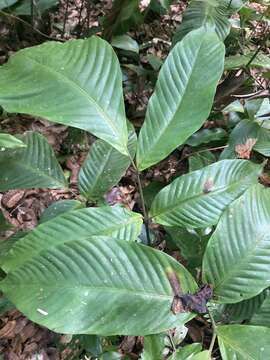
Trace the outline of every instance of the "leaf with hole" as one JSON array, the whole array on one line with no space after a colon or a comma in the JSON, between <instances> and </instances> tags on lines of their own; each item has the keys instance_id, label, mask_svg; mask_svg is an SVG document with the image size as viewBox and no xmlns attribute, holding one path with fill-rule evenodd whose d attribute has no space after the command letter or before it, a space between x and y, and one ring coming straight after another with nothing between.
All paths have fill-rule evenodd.
<instances>
[{"instance_id":1,"label":"leaf with hole","mask_svg":"<svg viewBox=\"0 0 270 360\"><path fill-rule=\"evenodd\" d=\"M270 189L265 188L261 185L257 184L248 189L244 194L233 202L225 211L220 220L214 233L208 242L203 261L203 277L205 282L213 285L215 300L221 303L236 303L255 296L269 286L270 262Z\"/></svg>"},{"instance_id":2,"label":"leaf with hole","mask_svg":"<svg viewBox=\"0 0 270 360\"><path fill-rule=\"evenodd\" d=\"M243 160L223 160L196 171L181 176L160 191L154 200L150 211L150 215L154 221L160 224L168 226L176 226L192 228L201 228L213 225L217 223L222 213L228 205L252 185L257 183L260 174L262 170L262 166Z\"/></svg>"},{"instance_id":3,"label":"leaf with hole","mask_svg":"<svg viewBox=\"0 0 270 360\"><path fill-rule=\"evenodd\" d=\"M163 159L167 156L177 147L185 142L193 133L199 129L210 113L211 107L217 84L223 71L224 46L219 40L216 34L199 29L191 32L179 43L174 48L170 53L161 69L154 93L150 99L147 110L145 121L141 129L138 140L137 163L140 170L145 169Z\"/></svg>"},{"instance_id":4,"label":"leaf with hole","mask_svg":"<svg viewBox=\"0 0 270 360\"><path fill-rule=\"evenodd\" d=\"M7 272L20 266L28 261L31 257L51 248L59 244L67 243L76 239L81 241L93 236L106 236L115 237L121 240L135 241L140 234L142 223L142 218L140 214L129 211L119 206L110 207L90 208L86 208L68 212L40 225L20 241L18 241L8 254L3 266L3 269Z\"/></svg>"},{"instance_id":5,"label":"leaf with hole","mask_svg":"<svg viewBox=\"0 0 270 360\"><path fill-rule=\"evenodd\" d=\"M21 50L11 57L7 64L3 65L0 69L0 103L7 112L19 112L42 117L54 122L87 130L110 144L122 153L127 154L127 130L122 88L122 77L118 59L109 44L97 37L92 37L85 40L72 40L63 44L51 41L38 46Z\"/></svg>"},{"instance_id":6,"label":"leaf with hole","mask_svg":"<svg viewBox=\"0 0 270 360\"><path fill-rule=\"evenodd\" d=\"M166 254L143 245L128 241L118 240L110 238L95 237L82 240L77 238L65 243L54 242L51 248L43 249L41 253L37 254L32 253L27 262L11 272L7 276L0 284L0 288L9 299L30 319L56 332L71 334L78 333L86 333L108 335L143 335L159 333L174 327L191 319L194 315L190 313L172 314L171 305L174 295L168 277L172 271L179 281L184 293L196 291L196 283L186 269L171 257Z\"/></svg>"},{"instance_id":7,"label":"leaf with hole","mask_svg":"<svg viewBox=\"0 0 270 360\"><path fill-rule=\"evenodd\" d=\"M20 139L27 147L22 148L7 150L0 153L0 166L1 170L0 179L0 191L5 191L13 189L46 188L50 188L54 189L66 187L66 181L62 170L57 160L51 147L43 136L37 133L32 132L28 132L21 136Z\"/></svg>"}]
</instances>

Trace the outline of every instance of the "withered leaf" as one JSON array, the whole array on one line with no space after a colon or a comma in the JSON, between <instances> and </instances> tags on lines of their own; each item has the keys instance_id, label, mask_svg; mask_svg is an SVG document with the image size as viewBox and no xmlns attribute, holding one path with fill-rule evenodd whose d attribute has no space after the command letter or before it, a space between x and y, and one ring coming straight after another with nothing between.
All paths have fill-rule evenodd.
<instances>
[{"instance_id":1,"label":"withered leaf","mask_svg":"<svg viewBox=\"0 0 270 360\"><path fill-rule=\"evenodd\" d=\"M257 140L256 138L248 138L244 144L239 144L235 146L235 151L237 155L238 158L245 159L250 159L250 154L254 145L256 144Z\"/></svg>"}]
</instances>

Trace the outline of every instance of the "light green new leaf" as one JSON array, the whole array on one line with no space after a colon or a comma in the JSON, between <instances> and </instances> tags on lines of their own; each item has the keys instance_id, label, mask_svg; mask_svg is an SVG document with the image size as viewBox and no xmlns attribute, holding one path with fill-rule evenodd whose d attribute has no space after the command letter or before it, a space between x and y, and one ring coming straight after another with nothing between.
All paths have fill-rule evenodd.
<instances>
[{"instance_id":1,"label":"light green new leaf","mask_svg":"<svg viewBox=\"0 0 270 360\"><path fill-rule=\"evenodd\" d=\"M246 189L257 182L262 169L261 165L254 164L248 161L242 160L223 160L210 165L200 170L189 173L178 178L160 191L153 202L150 212L150 216L154 218L154 221L160 224L170 226L176 226L192 228L201 228L216 224L225 208L235 199L241 195Z\"/></svg>"},{"instance_id":2,"label":"light green new leaf","mask_svg":"<svg viewBox=\"0 0 270 360\"><path fill-rule=\"evenodd\" d=\"M0 10L5 8L8 7L9 7L16 3L18 0L0 0Z\"/></svg>"},{"instance_id":3,"label":"light green new leaf","mask_svg":"<svg viewBox=\"0 0 270 360\"><path fill-rule=\"evenodd\" d=\"M265 327L256 326L238 325L228 325L224 326L219 326L217 329L219 346L223 360L265 360L270 358L270 347L269 343L270 337L270 329Z\"/></svg>"},{"instance_id":4,"label":"light green new leaf","mask_svg":"<svg viewBox=\"0 0 270 360\"><path fill-rule=\"evenodd\" d=\"M25 144L20 140L14 136L4 133L0 133L0 151L5 151L7 147L7 149L11 149L23 147L26 147L26 144Z\"/></svg>"},{"instance_id":5,"label":"light green new leaf","mask_svg":"<svg viewBox=\"0 0 270 360\"><path fill-rule=\"evenodd\" d=\"M213 285L215 298L218 302L225 303L235 303L253 297L269 286L270 280L270 189L265 188L261 185L257 184L248 189L243 195L232 203L225 211L220 220L214 233L210 239L207 246L203 261L203 277L205 282Z\"/></svg>"},{"instance_id":6,"label":"light green new leaf","mask_svg":"<svg viewBox=\"0 0 270 360\"><path fill-rule=\"evenodd\" d=\"M7 256L2 268L7 272L14 269L28 261L32 256L37 255L45 250L49 249L58 244L66 243L75 240L84 240L94 236L106 236L115 237L121 240L135 241L140 234L142 223L142 218L140 214L129 211L119 206L110 207L90 208L86 208L68 212L40 225L15 245Z\"/></svg>"},{"instance_id":7,"label":"light green new leaf","mask_svg":"<svg viewBox=\"0 0 270 360\"><path fill-rule=\"evenodd\" d=\"M178 28L173 38L173 44L175 44L181 40L187 34L191 31L198 28L203 27L205 31L210 30L214 30L222 42L226 38L230 31L231 25L228 18L229 15L228 6L225 1L206 0L202 1L193 0L187 8L183 15L183 19L181 24Z\"/></svg>"},{"instance_id":8,"label":"light green new leaf","mask_svg":"<svg viewBox=\"0 0 270 360\"><path fill-rule=\"evenodd\" d=\"M29 319L57 332L70 334L83 333L110 335L145 335L159 333L187 321L195 315L188 313L181 313L175 316L170 309L174 296L168 277L172 273L178 278L184 293L196 291L196 283L186 269L171 257L166 254L143 245L132 242L107 238L94 237L87 240L74 240L64 244L56 241L51 248L33 256L26 263L10 273L0 284L0 288L4 293Z\"/></svg>"},{"instance_id":9,"label":"light green new leaf","mask_svg":"<svg viewBox=\"0 0 270 360\"><path fill-rule=\"evenodd\" d=\"M223 307L223 309L222 313L224 317L226 320L239 322L246 321L252 318L254 314L259 312L261 307L264 302L264 301L269 294L269 290L267 289L262 292L256 296L246 300L233 304L228 304ZM258 325L266 325L264 324L255 324Z\"/></svg>"},{"instance_id":10,"label":"light green new leaf","mask_svg":"<svg viewBox=\"0 0 270 360\"><path fill-rule=\"evenodd\" d=\"M144 345L143 352L140 359L142 360L146 360L161 359L163 358L162 354L165 347L165 334L159 334L155 335L150 335L145 337L144 340Z\"/></svg>"},{"instance_id":11,"label":"light green new leaf","mask_svg":"<svg viewBox=\"0 0 270 360\"><path fill-rule=\"evenodd\" d=\"M0 103L6 111L11 112L25 113L43 117L51 121L86 130L109 143L121 152L127 154L127 130L122 88L122 77L118 60L110 45L97 37L84 40L72 40L65 43L49 42L34 47L21 50L11 57L8 63L0 67Z\"/></svg>"},{"instance_id":12,"label":"light green new leaf","mask_svg":"<svg viewBox=\"0 0 270 360\"><path fill-rule=\"evenodd\" d=\"M92 146L85 161L82 166L79 173L79 189L81 194L87 199L98 200L112 187L117 184L128 168L131 162L129 157L122 154L114 148L102 140L97 140ZM128 150L132 159L135 155L137 142L137 137L133 126L129 122L129 131Z\"/></svg>"},{"instance_id":13,"label":"light green new leaf","mask_svg":"<svg viewBox=\"0 0 270 360\"><path fill-rule=\"evenodd\" d=\"M12 189L44 188L62 188L66 187L66 183L64 175L51 147L43 136L37 133L29 132L20 137L20 138L26 146L25 148L3 151L0 155L0 167L1 171L0 176L0 191L6 191Z\"/></svg>"},{"instance_id":14,"label":"light green new leaf","mask_svg":"<svg viewBox=\"0 0 270 360\"><path fill-rule=\"evenodd\" d=\"M224 46L219 40L215 33L205 31L204 29L200 29L191 32L179 43L173 48L161 69L155 90L149 102L145 121L140 132L138 143L137 162L139 169L142 170L158 162L163 159L178 146L185 142L187 138L199 129L210 113L211 107L217 84L223 70L224 50Z\"/></svg>"},{"instance_id":15,"label":"light green new leaf","mask_svg":"<svg viewBox=\"0 0 270 360\"><path fill-rule=\"evenodd\" d=\"M264 294L266 294L265 298L260 305L253 314L250 320L250 324L254 325L258 325L270 327L270 292L268 288L265 292L264 290Z\"/></svg>"}]
</instances>

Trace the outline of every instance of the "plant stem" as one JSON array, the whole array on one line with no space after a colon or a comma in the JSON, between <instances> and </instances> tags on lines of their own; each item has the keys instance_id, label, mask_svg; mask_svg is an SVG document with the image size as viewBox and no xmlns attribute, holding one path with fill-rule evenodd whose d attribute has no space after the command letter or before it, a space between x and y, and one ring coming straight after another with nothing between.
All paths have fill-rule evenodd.
<instances>
[{"instance_id":1,"label":"plant stem","mask_svg":"<svg viewBox=\"0 0 270 360\"><path fill-rule=\"evenodd\" d=\"M34 28L31 24L20 18L16 16L5 12L1 10L0 11L0 15L2 15L9 18L17 21L20 22L29 28L34 32L35 32L41 36L51 40L58 41L59 41L63 42L64 40L59 38L55 38L44 33L40 31L36 28Z\"/></svg>"},{"instance_id":2,"label":"plant stem","mask_svg":"<svg viewBox=\"0 0 270 360\"><path fill-rule=\"evenodd\" d=\"M216 325L215 321L211 313L208 308L208 312L212 325L213 333L211 341L209 348L209 354L210 358L209 359L211 360L211 355L213 351L216 339L217 338Z\"/></svg>"},{"instance_id":3,"label":"plant stem","mask_svg":"<svg viewBox=\"0 0 270 360\"><path fill-rule=\"evenodd\" d=\"M131 163L135 171L137 180L138 188L138 189L140 196L142 206L142 210L144 218L144 222L146 230L146 235L148 244L150 244L151 240L150 242L149 222L149 219L145 204L142 186L140 177L140 173L138 169L131 156L130 157Z\"/></svg>"}]
</instances>

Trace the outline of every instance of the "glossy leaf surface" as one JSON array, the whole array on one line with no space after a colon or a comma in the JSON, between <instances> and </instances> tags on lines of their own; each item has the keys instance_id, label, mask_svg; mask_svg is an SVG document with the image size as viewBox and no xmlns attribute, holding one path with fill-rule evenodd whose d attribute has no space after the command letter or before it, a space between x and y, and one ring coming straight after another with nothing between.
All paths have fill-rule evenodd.
<instances>
[{"instance_id":1,"label":"glossy leaf surface","mask_svg":"<svg viewBox=\"0 0 270 360\"><path fill-rule=\"evenodd\" d=\"M109 44L97 37L93 37L86 40L72 40L63 44L51 41L35 47L23 49L10 58L9 62L0 68L0 103L6 111L11 112L25 113L46 118L51 121L86 130L109 143L123 153L127 153L127 130L122 88L122 78L119 64L117 58Z\"/></svg>"},{"instance_id":2,"label":"glossy leaf surface","mask_svg":"<svg viewBox=\"0 0 270 360\"><path fill-rule=\"evenodd\" d=\"M128 168L131 162L129 157L122 154L114 148L102 140L97 140L92 146L79 172L79 188L80 192L85 198L93 200L98 200L112 187L117 184ZM132 125L130 123L129 128L128 150L132 158L134 157L136 149L137 137Z\"/></svg>"},{"instance_id":3,"label":"glossy leaf surface","mask_svg":"<svg viewBox=\"0 0 270 360\"><path fill-rule=\"evenodd\" d=\"M83 240L95 235L115 237L121 240L134 241L136 240L141 231L142 219L140 214L134 213L118 206L112 207L88 208L68 212L40 225L14 246L11 250L7 257L3 267L4 271L9 271L27 262L31 257L36 256L40 253L57 245L69 242L75 239L79 240Z\"/></svg>"},{"instance_id":4,"label":"glossy leaf surface","mask_svg":"<svg viewBox=\"0 0 270 360\"><path fill-rule=\"evenodd\" d=\"M199 129L210 113L212 103L217 84L223 70L224 46L219 40L216 34L199 29L190 33L179 43L173 48L161 69L154 93L150 99L147 110L145 121L141 129L138 142L137 163L140 170L145 169L163 159L178 146L185 142L187 138Z\"/></svg>"},{"instance_id":5,"label":"glossy leaf surface","mask_svg":"<svg viewBox=\"0 0 270 360\"><path fill-rule=\"evenodd\" d=\"M231 202L242 194L247 188L256 183L262 167L245 160L224 160L213 164L202 169L182 176L178 178L160 191L153 202L150 212L151 217L153 217L155 222L169 226L185 226L191 228L201 228L216 224L223 211Z\"/></svg>"},{"instance_id":6,"label":"glossy leaf surface","mask_svg":"<svg viewBox=\"0 0 270 360\"><path fill-rule=\"evenodd\" d=\"M218 302L227 303L235 303L253 297L269 286L270 262L270 190L259 184L250 188L239 198L232 203L225 211L220 220L214 233L208 243L204 257L203 264L203 273L204 281L213 285L215 298Z\"/></svg>"},{"instance_id":7,"label":"glossy leaf surface","mask_svg":"<svg viewBox=\"0 0 270 360\"><path fill-rule=\"evenodd\" d=\"M196 288L195 282L187 270L171 257L161 252L146 246L127 241L96 237L83 240L75 240L61 244L55 242L51 248L31 256L26 263L9 273L5 279L0 283L0 287L9 299L30 319L57 332L72 334L77 333L86 333L108 335L120 334L127 335L142 335L159 333L189 320L193 315L189 313L173 314L171 310L171 306L174 295L168 278L172 272L178 279L184 292L194 292Z\"/></svg>"},{"instance_id":8,"label":"glossy leaf surface","mask_svg":"<svg viewBox=\"0 0 270 360\"><path fill-rule=\"evenodd\" d=\"M229 325L225 326L219 326L217 329L218 336L218 340L222 357L223 360L230 360L234 359L241 360L259 360L268 359L270 356L270 347L269 343L270 333L270 329L265 327L254 326L240 325Z\"/></svg>"},{"instance_id":9,"label":"glossy leaf surface","mask_svg":"<svg viewBox=\"0 0 270 360\"><path fill-rule=\"evenodd\" d=\"M57 160L51 147L48 143L45 137L37 133L29 132L20 137L26 147L23 148L4 151L0 153L0 166L1 170L0 177L0 191L4 191L14 189L43 188L66 188L66 181L62 170Z\"/></svg>"},{"instance_id":10,"label":"glossy leaf surface","mask_svg":"<svg viewBox=\"0 0 270 360\"><path fill-rule=\"evenodd\" d=\"M4 133L0 133L0 151L4 151L7 149L5 148L11 149L15 148L26 147L26 144L25 144L20 140L14 136Z\"/></svg>"}]
</instances>

